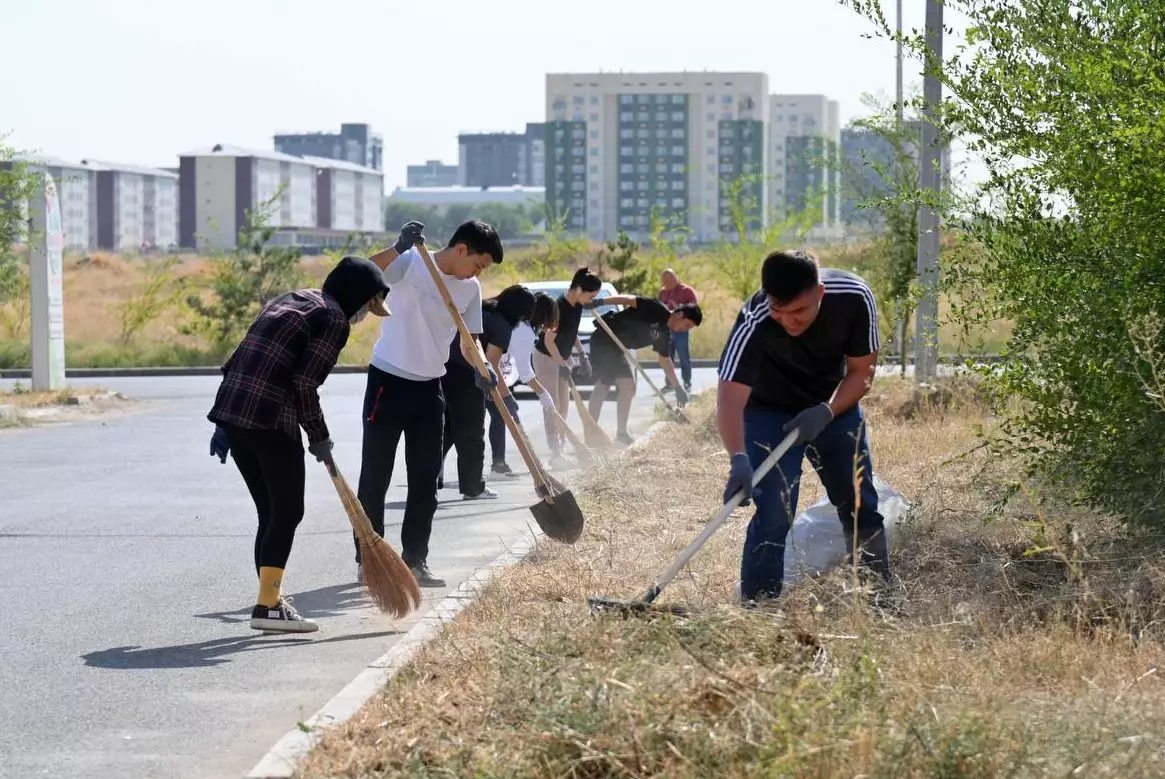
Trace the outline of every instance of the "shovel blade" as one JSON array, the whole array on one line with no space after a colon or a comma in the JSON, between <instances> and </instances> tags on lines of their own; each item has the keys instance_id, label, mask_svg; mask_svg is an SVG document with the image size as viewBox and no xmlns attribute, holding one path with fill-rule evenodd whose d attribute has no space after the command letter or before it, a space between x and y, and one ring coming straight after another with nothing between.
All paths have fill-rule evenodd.
<instances>
[{"instance_id":1,"label":"shovel blade","mask_svg":"<svg viewBox=\"0 0 1165 779\"><path fill-rule=\"evenodd\" d=\"M539 526L546 535L556 540L569 544L575 543L581 535L585 522L581 509L572 493L568 490L554 494L529 508Z\"/></svg>"},{"instance_id":2,"label":"shovel blade","mask_svg":"<svg viewBox=\"0 0 1165 779\"><path fill-rule=\"evenodd\" d=\"M596 596L587 597L588 605L592 613L609 612L619 613L625 616L648 613L668 613L678 616L686 616L690 615L690 610L684 606L649 602L645 600L628 600Z\"/></svg>"}]
</instances>

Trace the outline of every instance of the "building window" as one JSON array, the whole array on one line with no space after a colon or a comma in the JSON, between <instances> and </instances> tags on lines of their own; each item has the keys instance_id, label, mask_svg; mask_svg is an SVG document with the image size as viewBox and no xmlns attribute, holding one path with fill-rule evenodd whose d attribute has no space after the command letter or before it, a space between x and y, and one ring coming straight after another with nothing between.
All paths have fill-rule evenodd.
<instances>
[{"instance_id":1,"label":"building window","mask_svg":"<svg viewBox=\"0 0 1165 779\"><path fill-rule=\"evenodd\" d=\"M619 101L621 105L629 105L634 103L634 96L627 94L621 94L619 97Z\"/></svg>"},{"instance_id":2,"label":"building window","mask_svg":"<svg viewBox=\"0 0 1165 779\"><path fill-rule=\"evenodd\" d=\"M679 180L671 181L671 189L676 190L684 190L684 182Z\"/></svg>"},{"instance_id":3,"label":"building window","mask_svg":"<svg viewBox=\"0 0 1165 779\"><path fill-rule=\"evenodd\" d=\"M640 94L636 96L636 102L639 104L650 104L650 95L644 94Z\"/></svg>"},{"instance_id":4,"label":"building window","mask_svg":"<svg viewBox=\"0 0 1165 779\"><path fill-rule=\"evenodd\" d=\"M625 157L629 157L633 155L633 150L631 146L622 146L620 152L621 156Z\"/></svg>"},{"instance_id":5,"label":"building window","mask_svg":"<svg viewBox=\"0 0 1165 779\"><path fill-rule=\"evenodd\" d=\"M599 99L597 95L591 95L590 98L590 104L592 105L596 105L599 103Z\"/></svg>"},{"instance_id":6,"label":"building window","mask_svg":"<svg viewBox=\"0 0 1165 779\"><path fill-rule=\"evenodd\" d=\"M620 172L624 174L630 174L634 172L634 165L629 163L623 163L620 167Z\"/></svg>"},{"instance_id":7,"label":"building window","mask_svg":"<svg viewBox=\"0 0 1165 779\"><path fill-rule=\"evenodd\" d=\"M682 163L672 163L671 169L673 173L678 174L683 174L685 171L685 165Z\"/></svg>"},{"instance_id":8,"label":"building window","mask_svg":"<svg viewBox=\"0 0 1165 779\"><path fill-rule=\"evenodd\" d=\"M636 189L640 191L644 191L649 189L649 182L645 181L636 182Z\"/></svg>"},{"instance_id":9,"label":"building window","mask_svg":"<svg viewBox=\"0 0 1165 779\"><path fill-rule=\"evenodd\" d=\"M722 104L727 105L731 105L733 102L733 97L729 94L724 94L721 99Z\"/></svg>"},{"instance_id":10,"label":"building window","mask_svg":"<svg viewBox=\"0 0 1165 779\"><path fill-rule=\"evenodd\" d=\"M576 106L580 106L584 104L584 100L583 96L579 95L574 95L572 98L572 104Z\"/></svg>"},{"instance_id":11,"label":"building window","mask_svg":"<svg viewBox=\"0 0 1165 779\"><path fill-rule=\"evenodd\" d=\"M683 112L679 111L673 111L671 115L672 121L677 122L683 122L685 117Z\"/></svg>"},{"instance_id":12,"label":"building window","mask_svg":"<svg viewBox=\"0 0 1165 779\"><path fill-rule=\"evenodd\" d=\"M632 112L628 111L624 111L619 114L620 121L625 122L629 122L633 121L634 116Z\"/></svg>"},{"instance_id":13,"label":"building window","mask_svg":"<svg viewBox=\"0 0 1165 779\"><path fill-rule=\"evenodd\" d=\"M597 130L591 130L588 136L592 139L596 139L600 136Z\"/></svg>"},{"instance_id":14,"label":"building window","mask_svg":"<svg viewBox=\"0 0 1165 779\"><path fill-rule=\"evenodd\" d=\"M712 105L715 103L715 96L711 94L707 94L706 100L707 104Z\"/></svg>"},{"instance_id":15,"label":"building window","mask_svg":"<svg viewBox=\"0 0 1165 779\"><path fill-rule=\"evenodd\" d=\"M675 198L671 201L672 203L672 207L678 209L683 208L685 204L685 200L681 198Z\"/></svg>"},{"instance_id":16,"label":"building window","mask_svg":"<svg viewBox=\"0 0 1165 779\"><path fill-rule=\"evenodd\" d=\"M630 208L634 206L634 200L631 198L622 198L620 201L620 207L625 208Z\"/></svg>"},{"instance_id":17,"label":"building window","mask_svg":"<svg viewBox=\"0 0 1165 779\"><path fill-rule=\"evenodd\" d=\"M635 131L629 128L625 128L620 131L620 135L621 139L631 139L634 137Z\"/></svg>"},{"instance_id":18,"label":"building window","mask_svg":"<svg viewBox=\"0 0 1165 779\"><path fill-rule=\"evenodd\" d=\"M676 145L672 147L672 156L684 156L685 152L685 147L680 145Z\"/></svg>"},{"instance_id":19,"label":"building window","mask_svg":"<svg viewBox=\"0 0 1165 779\"><path fill-rule=\"evenodd\" d=\"M589 121L593 122L597 122L599 119L599 117L597 113L591 113Z\"/></svg>"},{"instance_id":20,"label":"building window","mask_svg":"<svg viewBox=\"0 0 1165 779\"><path fill-rule=\"evenodd\" d=\"M637 172L641 174L646 174L650 172L650 165L646 163L640 163L637 167Z\"/></svg>"},{"instance_id":21,"label":"building window","mask_svg":"<svg viewBox=\"0 0 1165 779\"><path fill-rule=\"evenodd\" d=\"M673 128L671 132L671 137L675 139L682 139L685 137L685 133L684 129L680 128Z\"/></svg>"},{"instance_id":22,"label":"building window","mask_svg":"<svg viewBox=\"0 0 1165 779\"><path fill-rule=\"evenodd\" d=\"M673 94L671 98L671 103L682 105L685 101L685 96L681 94Z\"/></svg>"},{"instance_id":23,"label":"building window","mask_svg":"<svg viewBox=\"0 0 1165 779\"><path fill-rule=\"evenodd\" d=\"M651 134L649 130L644 129L640 129L637 134L640 139L648 139Z\"/></svg>"},{"instance_id":24,"label":"building window","mask_svg":"<svg viewBox=\"0 0 1165 779\"><path fill-rule=\"evenodd\" d=\"M620 184L621 191L632 191L634 188L634 182L628 181L622 181Z\"/></svg>"},{"instance_id":25,"label":"building window","mask_svg":"<svg viewBox=\"0 0 1165 779\"><path fill-rule=\"evenodd\" d=\"M579 113L574 113L572 116L572 121L577 122L583 122L583 114Z\"/></svg>"}]
</instances>

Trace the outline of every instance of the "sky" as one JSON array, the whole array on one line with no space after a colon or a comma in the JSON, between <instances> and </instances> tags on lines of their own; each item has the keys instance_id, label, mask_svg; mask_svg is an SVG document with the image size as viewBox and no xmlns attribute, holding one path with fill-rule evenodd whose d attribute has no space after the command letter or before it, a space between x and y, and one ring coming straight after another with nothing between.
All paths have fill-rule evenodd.
<instances>
[{"instance_id":1,"label":"sky","mask_svg":"<svg viewBox=\"0 0 1165 779\"><path fill-rule=\"evenodd\" d=\"M324 3L301 0L132 0L27 2L1 0L4 26L20 33L5 35L5 66L0 73L0 136L17 149L76 160L87 158L161 167L177 167L179 153L218 143L270 149L276 132L337 131L341 122L364 122L383 135L386 192L405 183L406 166L434 159L456 164L458 132L521 131L526 122L545 120L545 73L556 72L720 70L768 73L771 93L824 94L840 102L843 124L865 113L862 94L876 92L892 100L895 76L894 44L864 37L874 31L872 24L836 0L591 0L569 3L528 0L428 0L334 0ZM904 25L908 31L924 24L924 0L905 0ZM917 61L906 60L906 90L922 85Z\"/></svg>"}]
</instances>

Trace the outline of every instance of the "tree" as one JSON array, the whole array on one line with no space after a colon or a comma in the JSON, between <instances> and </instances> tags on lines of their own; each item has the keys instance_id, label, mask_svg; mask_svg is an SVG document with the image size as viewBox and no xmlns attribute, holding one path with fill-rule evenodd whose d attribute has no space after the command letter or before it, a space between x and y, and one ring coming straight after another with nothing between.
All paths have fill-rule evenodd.
<instances>
[{"instance_id":1,"label":"tree","mask_svg":"<svg viewBox=\"0 0 1165 779\"><path fill-rule=\"evenodd\" d=\"M15 249L16 245L26 240L28 236L27 203L39 184L40 177L30 171L26 163L17 158L17 151L6 144L6 136L0 136L0 308L24 296L27 285L27 271L23 266Z\"/></svg>"},{"instance_id":2,"label":"tree","mask_svg":"<svg viewBox=\"0 0 1165 779\"><path fill-rule=\"evenodd\" d=\"M276 231L270 224L270 216L282 193L278 192L257 208L246 210L243 224L238 233L237 248L230 252L214 257L208 286L209 300L199 293L187 296L187 303L193 314L193 321L185 328L187 332L198 333L207 338L216 353L224 356L241 338L255 317L266 303L283 293L301 286L304 279L299 263L301 254L297 248L271 246L270 242Z\"/></svg>"},{"instance_id":3,"label":"tree","mask_svg":"<svg viewBox=\"0 0 1165 779\"><path fill-rule=\"evenodd\" d=\"M945 62L934 61L921 34L903 36L903 44L940 76L950 96L938 111L947 138L960 131L971 153L983 158L990 176L978 189L960 228L984 249L973 261L947 261L943 284L962 293L964 321L971 323L1007 319L1015 323L1001 365L984 376L995 389L1018 401L993 444L1024 459L1029 475L1060 485L1081 501L1161 526L1165 520L1159 504L1165 479L1165 418L1143 379L1154 365L1145 355L1165 353L1160 331L1143 327L1165 310L1165 253L1160 240L1165 231L1165 112L1165 0L1078 0L1069 4L1038 0L946 0L969 22L965 43ZM876 0L846 0L876 23L881 35L892 36ZM1139 332L1155 333L1146 344L1128 336L1140 322Z\"/></svg>"}]
</instances>

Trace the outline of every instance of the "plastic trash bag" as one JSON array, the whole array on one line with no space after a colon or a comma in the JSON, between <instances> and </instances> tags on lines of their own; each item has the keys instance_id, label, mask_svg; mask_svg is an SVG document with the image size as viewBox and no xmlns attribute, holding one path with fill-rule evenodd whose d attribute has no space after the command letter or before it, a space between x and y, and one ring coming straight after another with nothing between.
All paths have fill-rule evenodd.
<instances>
[{"instance_id":1,"label":"plastic trash bag","mask_svg":"<svg viewBox=\"0 0 1165 779\"><path fill-rule=\"evenodd\" d=\"M844 563L847 553L845 534L853 535L852 520L844 527L828 497L824 497L797 516L786 540L784 581L788 583L816 575ZM903 496L875 474L873 481L879 498L878 509L884 518L888 541L893 549L893 526L906 515L912 505Z\"/></svg>"}]
</instances>

